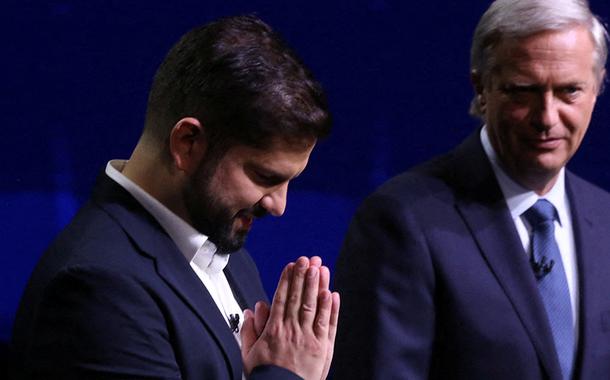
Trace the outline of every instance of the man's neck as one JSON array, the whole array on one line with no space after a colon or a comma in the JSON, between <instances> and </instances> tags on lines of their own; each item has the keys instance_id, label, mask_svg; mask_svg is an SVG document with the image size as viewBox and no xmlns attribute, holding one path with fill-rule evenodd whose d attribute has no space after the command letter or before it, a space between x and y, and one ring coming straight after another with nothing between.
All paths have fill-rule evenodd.
<instances>
[{"instance_id":1,"label":"man's neck","mask_svg":"<svg viewBox=\"0 0 610 380\"><path fill-rule=\"evenodd\" d=\"M180 173L171 170L167 162L160 162L159 157L153 156L139 144L138 145L125 165L121 173L135 183L143 190L188 223L190 223L190 219L181 198L182 190L182 186L184 179L180 178Z\"/></svg>"},{"instance_id":2,"label":"man's neck","mask_svg":"<svg viewBox=\"0 0 610 380\"><path fill-rule=\"evenodd\" d=\"M507 166L503 165L505 169L511 178L526 188L533 191L540 196L547 194L553 187L556 183L559 175L559 173L548 174L546 173L529 173L524 175L523 173L518 173L521 175L517 175L517 173L513 173L512 168L507 170Z\"/></svg>"}]
</instances>

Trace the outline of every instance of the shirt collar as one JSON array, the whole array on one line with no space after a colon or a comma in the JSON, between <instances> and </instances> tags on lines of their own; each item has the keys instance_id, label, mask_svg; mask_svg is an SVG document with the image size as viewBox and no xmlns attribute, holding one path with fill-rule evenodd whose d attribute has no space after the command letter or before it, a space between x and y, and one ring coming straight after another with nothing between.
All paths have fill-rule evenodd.
<instances>
[{"instance_id":1,"label":"shirt collar","mask_svg":"<svg viewBox=\"0 0 610 380\"><path fill-rule=\"evenodd\" d=\"M480 135L482 145L487 156L490 162L512 216L514 220L519 217L540 199L546 199L554 205L558 212L559 223L561 224L562 216L566 215L567 201L565 193L565 169L561 167L557 180L549 192L541 197L533 191L526 188L515 181L506 173L490 141L486 124L482 129Z\"/></svg>"},{"instance_id":2,"label":"shirt collar","mask_svg":"<svg viewBox=\"0 0 610 380\"><path fill-rule=\"evenodd\" d=\"M217 273L223 270L227 265L229 258L229 254L223 254L218 252L216 246L210 241L206 235L202 234L131 180L121 173L127 161L125 160L112 160L107 163L105 173L133 196L159 223L167 233L187 260L209 274Z\"/></svg>"}]
</instances>

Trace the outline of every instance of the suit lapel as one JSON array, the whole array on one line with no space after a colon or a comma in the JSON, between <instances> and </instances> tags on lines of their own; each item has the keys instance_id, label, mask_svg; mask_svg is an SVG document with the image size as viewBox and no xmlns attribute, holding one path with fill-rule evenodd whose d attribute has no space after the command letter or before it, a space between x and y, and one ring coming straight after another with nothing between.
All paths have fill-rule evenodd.
<instances>
[{"instance_id":1,"label":"suit lapel","mask_svg":"<svg viewBox=\"0 0 610 380\"><path fill-rule=\"evenodd\" d=\"M211 335L214 336L219 346L222 348L234 379L240 379L242 370L240 349L222 314L218 311L218 307L204 286L178 250L174 248L175 252L167 251L157 255L157 266L159 274L191 308L199 317L206 326Z\"/></svg>"},{"instance_id":2,"label":"suit lapel","mask_svg":"<svg viewBox=\"0 0 610 380\"><path fill-rule=\"evenodd\" d=\"M213 299L209 293L171 239L149 213L127 192L104 174L99 180L94 197L99 205L112 215L133 240L140 249L155 260L158 274L190 308L198 317L222 350L226 360L229 371L234 379L241 379L242 374L241 353L238 345Z\"/></svg>"},{"instance_id":3,"label":"suit lapel","mask_svg":"<svg viewBox=\"0 0 610 380\"><path fill-rule=\"evenodd\" d=\"M606 296L607 282L610 277L610 255L608 251L610 244L608 237L609 216L604 213L605 208L600 211L598 203L602 195L593 193L590 185L579 178L566 171L566 187L569 199L572 218L578 267L579 289L580 300L579 305L580 324L579 347L576 370L580 372L581 378L588 378L593 377L585 371L593 366L586 364L600 354L598 343L602 342L603 347L607 347L608 332L610 328L604 320L610 318L610 304Z\"/></svg>"},{"instance_id":4,"label":"suit lapel","mask_svg":"<svg viewBox=\"0 0 610 380\"><path fill-rule=\"evenodd\" d=\"M560 367L555 353L554 344L543 303L540 298L536 282L509 211L490 164L480 143L479 133L475 133L454 151L454 159L449 161L456 166L450 173L454 174L453 180L460 194L456 196L456 207L470 230L483 256L514 308L537 351L540 362L552 379L561 377Z\"/></svg>"},{"instance_id":5,"label":"suit lapel","mask_svg":"<svg viewBox=\"0 0 610 380\"><path fill-rule=\"evenodd\" d=\"M262 301L268 302L268 298L260 283L260 277L257 270L248 253L244 250L239 251L231 254L229 262L224 271L233 291L233 293L242 310L247 308L254 310L255 302Z\"/></svg>"}]
</instances>

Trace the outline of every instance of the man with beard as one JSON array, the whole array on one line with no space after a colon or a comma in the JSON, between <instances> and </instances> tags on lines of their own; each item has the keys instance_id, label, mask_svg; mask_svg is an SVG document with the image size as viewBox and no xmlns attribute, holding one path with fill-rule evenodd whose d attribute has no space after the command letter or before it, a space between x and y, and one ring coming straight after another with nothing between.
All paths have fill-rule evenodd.
<instances>
[{"instance_id":1,"label":"man with beard","mask_svg":"<svg viewBox=\"0 0 610 380\"><path fill-rule=\"evenodd\" d=\"M268 26L254 16L225 18L189 32L173 47L156 73L149 97L145 126L142 136L128 161L111 160L98 181L92 197L42 257L30 280L16 317L13 341L20 377L42 379L242 379L325 378L331 361L339 304L338 294L329 292L329 272L318 257L300 258L285 267L272 303L269 307L255 265L242 246L255 218L269 214L280 217L285 209L288 182L303 171L317 139L329 133L330 119L322 89L294 54Z\"/></svg>"},{"instance_id":2,"label":"man with beard","mask_svg":"<svg viewBox=\"0 0 610 380\"><path fill-rule=\"evenodd\" d=\"M472 110L485 124L452 151L391 179L365 201L353 220L337 264L336 287L342 294L343 309L337 341L334 378L338 379L588 379L610 379L610 298L607 291L610 280L610 194L573 174L565 166L578 149L586 133L604 79L607 50L606 31L584 0L496 0L490 5L475 30L471 50L471 76L475 94Z\"/></svg>"}]
</instances>

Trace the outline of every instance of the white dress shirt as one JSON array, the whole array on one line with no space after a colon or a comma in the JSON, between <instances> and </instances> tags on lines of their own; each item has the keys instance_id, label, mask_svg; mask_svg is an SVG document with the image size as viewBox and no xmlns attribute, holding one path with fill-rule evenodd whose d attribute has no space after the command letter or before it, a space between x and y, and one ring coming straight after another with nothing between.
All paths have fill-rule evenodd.
<instances>
[{"instance_id":1,"label":"white dress shirt","mask_svg":"<svg viewBox=\"0 0 610 380\"><path fill-rule=\"evenodd\" d=\"M530 247L531 227L523 215L523 214L540 199L546 199L556 208L559 220L555 220L555 238L559 249L567 280L570 296L575 337L575 342L578 342L578 311L579 301L578 276L574 236L569 201L565 191L565 169L561 169L556 182L547 194L540 196L533 191L525 188L509 177L503 168L489 139L486 125L481 130L480 136L482 144L502 191L525 252L529 257Z\"/></svg>"},{"instance_id":2,"label":"white dress shirt","mask_svg":"<svg viewBox=\"0 0 610 380\"><path fill-rule=\"evenodd\" d=\"M127 160L113 160L107 163L105 173L127 191L155 218L168 234L189 263L191 267L209 292L228 325L231 328L229 316L236 313L239 317L239 330L243 322L243 312L237 302L226 277L223 271L229 261L229 255L218 253L215 245L209 240L207 236L200 233L182 219L128 178L121 173ZM237 341L241 346L241 339L238 331L233 332Z\"/></svg>"}]
</instances>

